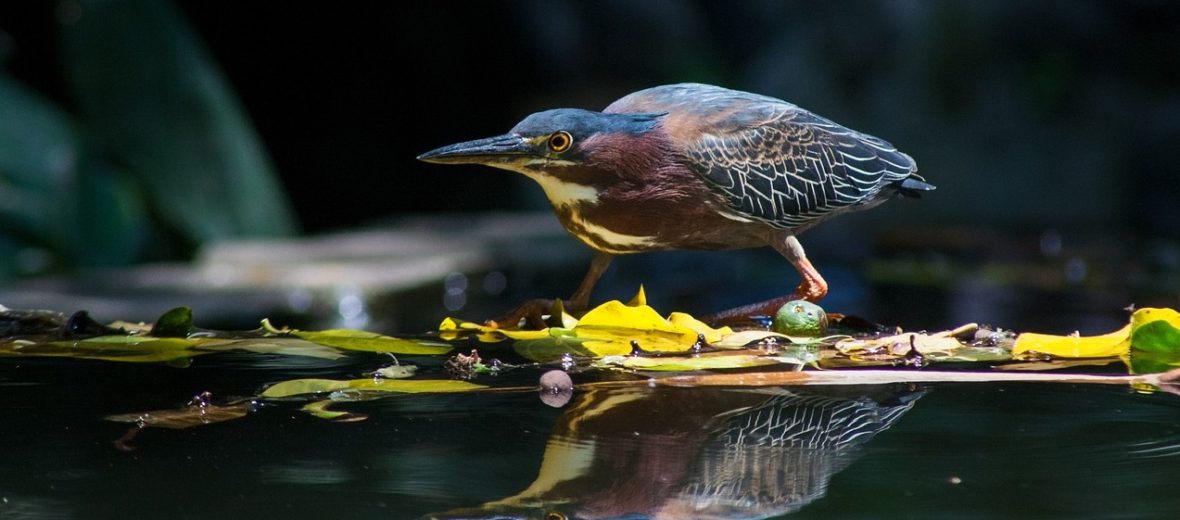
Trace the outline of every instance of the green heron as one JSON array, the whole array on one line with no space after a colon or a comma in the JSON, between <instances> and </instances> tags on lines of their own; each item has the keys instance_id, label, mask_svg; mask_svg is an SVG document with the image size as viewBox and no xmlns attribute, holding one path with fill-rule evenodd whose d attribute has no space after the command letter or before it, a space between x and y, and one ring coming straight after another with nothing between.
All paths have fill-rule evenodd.
<instances>
[{"instance_id":1,"label":"green heron","mask_svg":"<svg viewBox=\"0 0 1180 520\"><path fill-rule=\"evenodd\" d=\"M917 175L915 161L884 140L855 131L777 98L701 84L676 84L650 88L627 95L600 112L566 108L543 111L528 116L505 135L455 144L421 154L420 161L449 164L481 164L522 173L540 184L565 229L597 252L587 273L566 308L586 309L591 291L615 255L668 250L726 250L770 245L790 261L802 278L792 295L725 311L711 317L715 322L769 314L791 299L819 300L827 294L827 284L809 261L796 235L840 213L871 208L896 195L915 197L934 188Z\"/></svg>"}]
</instances>

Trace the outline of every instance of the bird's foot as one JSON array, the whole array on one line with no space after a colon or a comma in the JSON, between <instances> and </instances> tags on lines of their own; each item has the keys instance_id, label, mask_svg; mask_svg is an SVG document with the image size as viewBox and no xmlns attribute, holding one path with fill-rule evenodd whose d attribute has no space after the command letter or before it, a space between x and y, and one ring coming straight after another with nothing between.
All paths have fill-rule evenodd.
<instances>
[{"instance_id":1,"label":"bird's foot","mask_svg":"<svg viewBox=\"0 0 1180 520\"><path fill-rule=\"evenodd\" d=\"M800 300L805 300L813 303L817 302L827 294L827 284L821 279L811 283L805 278L792 294L785 296L729 309L702 317L702 321L715 326L720 326L724 325L744 327L761 325L761 319L774 316L782 306L791 301Z\"/></svg>"},{"instance_id":2,"label":"bird's foot","mask_svg":"<svg viewBox=\"0 0 1180 520\"><path fill-rule=\"evenodd\" d=\"M574 308L559 299L532 299L524 302L514 309L500 316L487 320L484 325L495 328L515 330L541 330L553 326L562 326L562 314L579 311L582 309Z\"/></svg>"},{"instance_id":3,"label":"bird's foot","mask_svg":"<svg viewBox=\"0 0 1180 520\"><path fill-rule=\"evenodd\" d=\"M728 309L704 316L700 319L713 326L730 326L745 327L762 325L760 319L774 315L787 302L799 299L795 294L791 295Z\"/></svg>"}]
</instances>

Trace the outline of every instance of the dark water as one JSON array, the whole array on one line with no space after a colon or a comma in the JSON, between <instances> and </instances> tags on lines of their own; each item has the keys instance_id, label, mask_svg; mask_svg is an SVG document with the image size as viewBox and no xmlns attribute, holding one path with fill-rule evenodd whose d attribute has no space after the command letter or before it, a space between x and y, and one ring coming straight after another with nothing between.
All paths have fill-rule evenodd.
<instances>
[{"instance_id":1,"label":"dark water","mask_svg":"<svg viewBox=\"0 0 1180 520\"><path fill-rule=\"evenodd\" d=\"M335 362L254 354L216 354L196 358L188 368L69 360L0 359L0 518L361 518L408 518L447 513L457 517L613 518L1014 518L1175 518L1180 512L1180 396L1136 393L1126 388L1070 385L1002 384L749 389L701 388L581 389L563 409L545 406L534 392L392 397L338 407L369 416L363 422L329 422L297 411L301 403L263 403L242 419L179 430L147 428L128 438L129 425L102 420L105 415L183 406L195 394L209 390L215 403L255 394L266 383L296 377L357 377L383 363L382 356L359 355ZM540 372L520 369L499 384L531 384Z\"/></svg>"}]
</instances>

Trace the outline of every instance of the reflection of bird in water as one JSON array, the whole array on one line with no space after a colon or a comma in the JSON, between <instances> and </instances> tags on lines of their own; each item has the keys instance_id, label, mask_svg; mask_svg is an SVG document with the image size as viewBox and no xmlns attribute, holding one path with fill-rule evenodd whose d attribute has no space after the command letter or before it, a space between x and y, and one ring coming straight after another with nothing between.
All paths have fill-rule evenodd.
<instances>
[{"instance_id":1,"label":"reflection of bird in water","mask_svg":"<svg viewBox=\"0 0 1180 520\"><path fill-rule=\"evenodd\" d=\"M595 389L580 395L559 419L549 440L536 481L519 494L474 508L451 511L437 518L472 518L703 519L766 518L793 512L824 496L830 477L850 465L858 448L899 419L922 394L901 387L864 387L820 389L719 389L715 388Z\"/></svg>"},{"instance_id":2,"label":"reflection of bird in water","mask_svg":"<svg viewBox=\"0 0 1180 520\"><path fill-rule=\"evenodd\" d=\"M795 511L825 494L829 478L852 462L855 449L886 429L912 406L913 399L891 406L884 406L867 397L848 398L796 393L784 390L784 394L772 398L754 408L737 412L724 421L724 428L708 443L709 455L701 457L685 487L661 510L673 518L677 510L692 518L704 514L725 518L757 518L766 516L768 505L776 515ZM784 468L807 468L807 471L785 471Z\"/></svg>"}]
</instances>

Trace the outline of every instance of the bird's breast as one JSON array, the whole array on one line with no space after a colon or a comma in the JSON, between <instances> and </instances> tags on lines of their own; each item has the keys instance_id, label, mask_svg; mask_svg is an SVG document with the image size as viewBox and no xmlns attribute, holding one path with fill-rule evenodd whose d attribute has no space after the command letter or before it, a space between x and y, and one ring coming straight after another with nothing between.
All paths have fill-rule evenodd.
<instances>
[{"instance_id":1,"label":"bird's breast","mask_svg":"<svg viewBox=\"0 0 1180 520\"><path fill-rule=\"evenodd\" d=\"M678 250L712 250L733 249L762 246L767 243L767 227L759 223L727 218L717 211L682 203L668 204L658 200L621 202L601 196L596 203L554 207L556 215L567 231L593 249L613 254L625 254L655 251Z\"/></svg>"}]
</instances>

